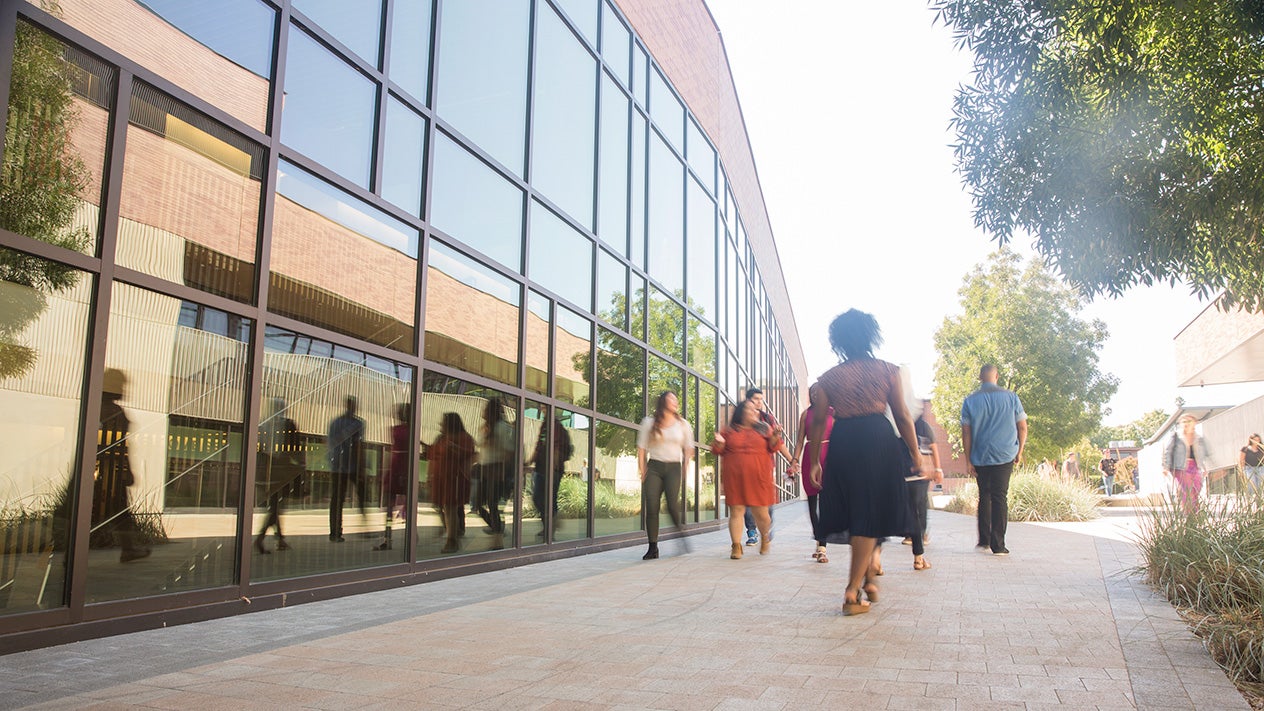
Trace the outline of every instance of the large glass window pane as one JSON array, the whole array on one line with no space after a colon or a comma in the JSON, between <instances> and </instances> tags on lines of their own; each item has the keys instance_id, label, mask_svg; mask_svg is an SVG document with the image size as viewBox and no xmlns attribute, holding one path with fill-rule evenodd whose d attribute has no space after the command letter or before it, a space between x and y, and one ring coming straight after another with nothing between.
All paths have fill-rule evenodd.
<instances>
[{"instance_id":1,"label":"large glass window pane","mask_svg":"<svg viewBox=\"0 0 1264 711\"><path fill-rule=\"evenodd\" d=\"M629 100L607 75L603 75L602 82L601 104L600 173L599 178L600 192L598 199L599 210L597 232L599 238L622 254L626 253L628 222L628 174Z\"/></svg>"},{"instance_id":2,"label":"large glass window pane","mask_svg":"<svg viewBox=\"0 0 1264 711\"><path fill-rule=\"evenodd\" d=\"M140 4L152 11L193 39L234 63L265 79L271 76L272 60L272 43L276 11L260 0L218 0L215 4L191 3L186 0L139 0Z\"/></svg>"},{"instance_id":3,"label":"large glass window pane","mask_svg":"<svg viewBox=\"0 0 1264 711\"><path fill-rule=\"evenodd\" d=\"M554 395L556 399L584 407L591 407L591 352L593 325L588 319L560 305L557 309L555 336Z\"/></svg>"},{"instance_id":4,"label":"large glass window pane","mask_svg":"<svg viewBox=\"0 0 1264 711\"><path fill-rule=\"evenodd\" d=\"M589 449L592 438L592 420L584 415L566 410L555 410L556 421L565 435L555 457L562 458L562 478L557 488L558 496L557 524L553 532L553 541L575 540L588 537L589 485L591 474L589 459Z\"/></svg>"},{"instance_id":5,"label":"large glass window pane","mask_svg":"<svg viewBox=\"0 0 1264 711\"><path fill-rule=\"evenodd\" d=\"M292 7L300 12L371 65L377 68L379 55L382 0L292 0Z\"/></svg>"},{"instance_id":6,"label":"large glass window pane","mask_svg":"<svg viewBox=\"0 0 1264 711\"><path fill-rule=\"evenodd\" d=\"M717 344L715 331L691 315L688 318L688 362L689 366L704 376L712 379L716 378L716 354Z\"/></svg>"},{"instance_id":7,"label":"large glass window pane","mask_svg":"<svg viewBox=\"0 0 1264 711\"><path fill-rule=\"evenodd\" d=\"M0 615L63 606L66 601L66 554L72 521L87 334L91 316L92 279L84 273L56 263L0 248L0 353L0 414L0 440L0 481L4 481L0 520Z\"/></svg>"},{"instance_id":8,"label":"large glass window pane","mask_svg":"<svg viewBox=\"0 0 1264 711\"><path fill-rule=\"evenodd\" d=\"M113 289L99 419L99 423L86 592L88 603L234 584L236 578L237 520L240 499L250 320L117 282Z\"/></svg>"},{"instance_id":9,"label":"large glass window pane","mask_svg":"<svg viewBox=\"0 0 1264 711\"><path fill-rule=\"evenodd\" d=\"M419 560L438 556L500 549L512 545L519 440L516 430L520 421L514 399L507 394L434 372L427 372L423 381L421 431L423 445L417 518L417 556Z\"/></svg>"},{"instance_id":10,"label":"large glass window pane","mask_svg":"<svg viewBox=\"0 0 1264 711\"><path fill-rule=\"evenodd\" d=\"M538 13L532 130L531 184L588 229L593 229L593 219L597 64L555 13L544 5L538 5L542 10Z\"/></svg>"},{"instance_id":11,"label":"large glass window pane","mask_svg":"<svg viewBox=\"0 0 1264 711\"><path fill-rule=\"evenodd\" d=\"M423 178L425 167L425 151L426 120L392 96L387 101L385 135L383 143L383 171L380 190L382 197L418 216L422 215L421 209Z\"/></svg>"},{"instance_id":12,"label":"large glass window pane","mask_svg":"<svg viewBox=\"0 0 1264 711\"><path fill-rule=\"evenodd\" d=\"M717 420L717 391L715 386L700 380L698 396L698 414L695 432L695 436L699 442L706 443L710 442L714 433L727 422Z\"/></svg>"},{"instance_id":13,"label":"large glass window pane","mask_svg":"<svg viewBox=\"0 0 1264 711\"><path fill-rule=\"evenodd\" d=\"M276 11L259 0L228 0L212 3L199 3L180 0L156 0L142 3L135 0L58 0L59 19L158 76L165 77L201 99L234 116L259 131L266 131Z\"/></svg>"},{"instance_id":14,"label":"large glass window pane","mask_svg":"<svg viewBox=\"0 0 1264 711\"><path fill-rule=\"evenodd\" d=\"M656 288L650 287L648 335L647 341L650 346L676 360L684 361L684 334L685 316L684 309L676 302Z\"/></svg>"},{"instance_id":15,"label":"large glass window pane","mask_svg":"<svg viewBox=\"0 0 1264 711\"><path fill-rule=\"evenodd\" d=\"M715 219L716 212L714 204L695 180L689 179L688 184L688 221L686 262L688 271L688 304L709 321L716 321L716 272L718 267L716 254Z\"/></svg>"},{"instance_id":16,"label":"large glass window pane","mask_svg":"<svg viewBox=\"0 0 1264 711\"><path fill-rule=\"evenodd\" d=\"M651 70L649 56L645 49L640 45L636 43L633 54L632 81L633 94L636 100L643 106L647 106L648 86L648 75Z\"/></svg>"},{"instance_id":17,"label":"large glass window pane","mask_svg":"<svg viewBox=\"0 0 1264 711\"><path fill-rule=\"evenodd\" d=\"M660 70L655 66L650 72L650 112L654 123L663 133L672 145L683 152L684 144L684 130L685 115L683 106L668 85Z\"/></svg>"},{"instance_id":18,"label":"large glass window pane","mask_svg":"<svg viewBox=\"0 0 1264 711\"><path fill-rule=\"evenodd\" d=\"M647 392L648 402L647 413L651 413L658 396L665 391L670 391L678 394L681 399L687 401L684 389L683 371L678 367L651 353L648 358L648 387Z\"/></svg>"},{"instance_id":19,"label":"large glass window pane","mask_svg":"<svg viewBox=\"0 0 1264 711\"><path fill-rule=\"evenodd\" d=\"M647 285L645 278L633 272L630 277L629 318L629 333L639 340L645 340Z\"/></svg>"},{"instance_id":20,"label":"large glass window pane","mask_svg":"<svg viewBox=\"0 0 1264 711\"><path fill-rule=\"evenodd\" d=\"M656 133L652 133L650 138L648 273L673 293L683 289L684 171L680 162Z\"/></svg>"},{"instance_id":21,"label":"large glass window pane","mask_svg":"<svg viewBox=\"0 0 1264 711\"><path fill-rule=\"evenodd\" d=\"M461 0L440 4L435 101L437 113L488 154L518 175L522 176L526 127L528 47L530 0Z\"/></svg>"},{"instance_id":22,"label":"large glass window pane","mask_svg":"<svg viewBox=\"0 0 1264 711\"><path fill-rule=\"evenodd\" d=\"M629 31L622 22L617 11L608 2L604 4L604 13L602 21L602 56L622 84L628 85L630 76L630 60L631 38Z\"/></svg>"},{"instance_id":23,"label":"large glass window pane","mask_svg":"<svg viewBox=\"0 0 1264 711\"><path fill-rule=\"evenodd\" d=\"M716 456L707 450L699 449L696 454L696 478L698 509L698 519L703 522L717 519L716 473L717 471Z\"/></svg>"},{"instance_id":24,"label":"large glass window pane","mask_svg":"<svg viewBox=\"0 0 1264 711\"><path fill-rule=\"evenodd\" d=\"M121 197L116 260L120 265L240 301L251 301L254 295L255 260L264 155L262 147L138 81L133 87Z\"/></svg>"},{"instance_id":25,"label":"large glass window pane","mask_svg":"<svg viewBox=\"0 0 1264 711\"><path fill-rule=\"evenodd\" d=\"M541 204L533 201L531 216L531 247L527 274L532 280L586 310L590 310L592 306L592 254L594 246L591 240L568 225Z\"/></svg>"},{"instance_id":26,"label":"large glass window pane","mask_svg":"<svg viewBox=\"0 0 1264 711\"><path fill-rule=\"evenodd\" d=\"M628 269L624 264L612 255L599 249L596 312L598 316L621 330L627 330L628 303L627 290Z\"/></svg>"},{"instance_id":27,"label":"large glass window pane","mask_svg":"<svg viewBox=\"0 0 1264 711\"><path fill-rule=\"evenodd\" d=\"M431 242L426 290L425 358L512 385L517 385L518 334L521 287L511 280L437 242Z\"/></svg>"},{"instance_id":28,"label":"large glass window pane","mask_svg":"<svg viewBox=\"0 0 1264 711\"><path fill-rule=\"evenodd\" d=\"M356 184L368 188L372 167L372 154L376 109L376 85L296 26L291 26L289 34L281 131L282 141Z\"/></svg>"},{"instance_id":29,"label":"large glass window pane","mask_svg":"<svg viewBox=\"0 0 1264 711\"><path fill-rule=\"evenodd\" d=\"M439 134L435 149L430 215L432 225L514 270L522 270L522 228L523 194L521 190L443 134Z\"/></svg>"},{"instance_id":30,"label":"large glass window pane","mask_svg":"<svg viewBox=\"0 0 1264 711\"><path fill-rule=\"evenodd\" d=\"M594 536L602 536L639 531L641 527L640 517L642 496L636 449L636 430L630 427L598 421L595 428L595 454L592 466L594 493Z\"/></svg>"},{"instance_id":31,"label":"large glass window pane","mask_svg":"<svg viewBox=\"0 0 1264 711\"><path fill-rule=\"evenodd\" d=\"M629 243L626 255L633 265L644 269L646 265L646 181L647 170L646 145L647 120L638 112L634 112L632 121L631 160L631 181L629 221Z\"/></svg>"},{"instance_id":32,"label":"large glass window pane","mask_svg":"<svg viewBox=\"0 0 1264 711\"><path fill-rule=\"evenodd\" d=\"M542 295L532 290L528 292L527 305L527 322L525 335L526 379L525 385L528 390L545 395L549 395L549 352L551 328L550 301Z\"/></svg>"},{"instance_id":33,"label":"large glass window pane","mask_svg":"<svg viewBox=\"0 0 1264 711\"><path fill-rule=\"evenodd\" d=\"M562 10L589 44L596 46L599 6L600 0L553 0L554 4Z\"/></svg>"},{"instance_id":34,"label":"large glass window pane","mask_svg":"<svg viewBox=\"0 0 1264 711\"><path fill-rule=\"evenodd\" d=\"M405 352L414 352L418 231L282 160L278 168L277 195L271 247L271 269L268 306L274 312Z\"/></svg>"},{"instance_id":35,"label":"large glass window pane","mask_svg":"<svg viewBox=\"0 0 1264 711\"><path fill-rule=\"evenodd\" d=\"M428 100L429 78L429 57L433 4L432 0L395 0L392 11L391 43L389 73L389 78L401 88L423 103Z\"/></svg>"},{"instance_id":36,"label":"large glass window pane","mask_svg":"<svg viewBox=\"0 0 1264 711\"><path fill-rule=\"evenodd\" d=\"M599 327L597 342L596 384L597 410L601 413L633 422L639 422L644 414L644 380L645 374L644 349L608 330Z\"/></svg>"},{"instance_id":37,"label":"large glass window pane","mask_svg":"<svg viewBox=\"0 0 1264 711\"><path fill-rule=\"evenodd\" d=\"M690 117L687 122L687 161L703 185L711 195L716 195L715 176L715 152L702 132L694 118Z\"/></svg>"},{"instance_id":38,"label":"large glass window pane","mask_svg":"<svg viewBox=\"0 0 1264 711\"><path fill-rule=\"evenodd\" d=\"M404 544L398 532L406 527L394 517L407 499L409 471L417 452L410 412L414 372L409 366L271 326L266 334L256 479L255 544L252 550L252 580L271 580L403 562ZM264 538L275 531L275 546Z\"/></svg>"},{"instance_id":39,"label":"large glass window pane","mask_svg":"<svg viewBox=\"0 0 1264 711\"><path fill-rule=\"evenodd\" d=\"M24 22L17 22L3 160L0 170L0 228L81 253L94 254L97 243L104 162L116 76L115 71L89 55L65 45Z\"/></svg>"}]
</instances>

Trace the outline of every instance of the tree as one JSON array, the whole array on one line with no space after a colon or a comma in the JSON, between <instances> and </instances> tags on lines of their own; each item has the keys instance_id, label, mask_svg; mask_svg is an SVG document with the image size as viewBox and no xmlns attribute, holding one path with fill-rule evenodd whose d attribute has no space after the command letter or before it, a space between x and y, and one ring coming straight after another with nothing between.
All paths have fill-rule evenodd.
<instances>
[{"instance_id":1,"label":"tree","mask_svg":"<svg viewBox=\"0 0 1264 711\"><path fill-rule=\"evenodd\" d=\"M1264 0L1184 0L1165 2L1075 0L1053 3L1034 0L931 0L939 19L953 30L958 43L976 56L973 83L960 89L955 100L956 162L973 199L975 222L1004 245L1018 231L1032 234L1037 251L1082 295L1120 294L1133 284L1186 281L1200 297L1222 292L1222 306L1238 303L1253 311L1264 307L1264 279L1259 256L1264 253L1264 81Z\"/></svg>"},{"instance_id":2,"label":"tree","mask_svg":"<svg viewBox=\"0 0 1264 711\"><path fill-rule=\"evenodd\" d=\"M942 413L958 412L965 397L977 387L980 366L990 363L998 366L1002 384L1018 394L1028 415L1029 435L1026 455L1029 460L1060 457L1063 451L1098 429L1105 404L1119 387L1116 377L1099 372L1097 352L1109 334L1101 321L1087 322L1077 317L1079 298L1035 259L1023 270L1018 256L1002 248L967 275L959 292L963 315L947 318L934 337L938 357L935 368L934 409ZM954 416L940 420L956 443L960 443L960 424Z\"/></svg>"},{"instance_id":3,"label":"tree","mask_svg":"<svg viewBox=\"0 0 1264 711\"><path fill-rule=\"evenodd\" d=\"M1122 425L1101 427L1091 438L1092 445L1099 449L1107 448L1110 441L1130 441L1139 443L1154 435L1169 417L1168 413L1161 409L1156 409L1147 413L1130 423Z\"/></svg>"},{"instance_id":4,"label":"tree","mask_svg":"<svg viewBox=\"0 0 1264 711\"><path fill-rule=\"evenodd\" d=\"M77 118L70 81L70 66L63 57L63 46L54 38L20 21L16 29L3 162L0 166L0 228L75 251L83 251L92 241L87 229L73 227L74 214L81 201L79 195L88 183L87 169L73 146L72 137ZM10 250L0 250L0 281L10 285L0 291L0 378L22 377L37 363L38 351L19 342L20 335L46 310L49 295L69 288L78 282L79 273L72 268Z\"/></svg>"}]
</instances>

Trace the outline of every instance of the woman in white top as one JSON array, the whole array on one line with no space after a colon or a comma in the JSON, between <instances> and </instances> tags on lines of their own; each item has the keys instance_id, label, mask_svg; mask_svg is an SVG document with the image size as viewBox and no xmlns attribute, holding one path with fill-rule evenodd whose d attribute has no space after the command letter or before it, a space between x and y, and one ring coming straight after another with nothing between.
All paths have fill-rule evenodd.
<instances>
[{"instance_id":1,"label":"woman in white top","mask_svg":"<svg viewBox=\"0 0 1264 711\"><path fill-rule=\"evenodd\" d=\"M694 453L692 428L679 414L679 402L677 394L666 390L658 398L653 416L645 418L641 423L637 443L639 472L642 483L649 547L642 560L657 559L661 499L666 496L668 512L676 528L681 529L684 523L681 488L683 472L687 471Z\"/></svg>"}]
</instances>

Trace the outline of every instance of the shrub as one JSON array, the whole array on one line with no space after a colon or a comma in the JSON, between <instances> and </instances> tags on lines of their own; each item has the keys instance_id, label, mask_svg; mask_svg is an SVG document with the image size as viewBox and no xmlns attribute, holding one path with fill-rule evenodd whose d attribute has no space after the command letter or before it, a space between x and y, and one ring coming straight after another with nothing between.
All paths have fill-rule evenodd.
<instances>
[{"instance_id":1,"label":"shrub","mask_svg":"<svg viewBox=\"0 0 1264 711\"><path fill-rule=\"evenodd\" d=\"M1070 481L1059 478L1043 479L1031 471L1025 470L1016 473L1011 480L1009 491L1009 521L1045 522L1062 521L1085 521L1098 518L1099 514L1097 510L1098 498L1083 481ZM978 495L978 484L971 483L959 489L944 510L971 515L977 513Z\"/></svg>"},{"instance_id":2,"label":"shrub","mask_svg":"<svg viewBox=\"0 0 1264 711\"><path fill-rule=\"evenodd\" d=\"M1199 512L1188 516L1176 502L1167 502L1141 517L1138 544L1143 564L1136 571L1184 613L1195 633L1204 639L1214 658L1242 690L1257 697L1264 695L1264 516L1264 497L1259 492L1250 495L1215 498L1205 503Z\"/></svg>"}]
</instances>

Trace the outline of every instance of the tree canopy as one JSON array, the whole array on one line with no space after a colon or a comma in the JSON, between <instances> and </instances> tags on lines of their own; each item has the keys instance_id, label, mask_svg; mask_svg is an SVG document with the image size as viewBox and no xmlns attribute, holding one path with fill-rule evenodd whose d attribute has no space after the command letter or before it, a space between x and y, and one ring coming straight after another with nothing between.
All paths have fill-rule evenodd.
<instances>
[{"instance_id":1,"label":"tree canopy","mask_svg":"<svg viewBox=\"0 0 1264 711\"><path fill-rule=\"evenodd\" d=\"M957 167L973 197L975 223L1004 244L1017 232L1029 232L1039 253L1083 295L1120 294L1134 284L1184 281L1203 298L1221 292L1223 305L1238 303L1253 311L1264 307L1264 236L1264 0L1184 0L1163 2L1075 0L1053 3L1037 0L931 0L939 19L952 29L959 44L975 52L973 83L958 90L953 121Z\"/></svg>"},{"instance_id":2,"label":"tree canopy","mask_svg":"<svg viewBox=\"0 0 1264 711\"><path fill-rule=\"evenodd\" d=\"M1036 259L1022 269L1019 257L1009 250L999 250L967 275L959 292L962 315L947 318L933 337L938 357L935 368L934 410L947 415L939 419L956 444L960 444L960 426L957 414L965 397L977 387L980 367L988 363L998 366L1002 385L1019 395L1028 416L1029 434L1026 458L1061 458L1063 451L1095 432L1105 411L1104 406L1119 386L1116 377L1099 371L1097 353L1109 334L1100 320L1088 322L1076 316L1080 306L1077 294L1059 281Z\"/></svg>"},{"instance_id":3,"label":"tree canopy","mask_svg":"<svg viewBox=\"0 0 1264 711\"><path fill-rule=\"evenodd\" d=\"M1132 422L1122 425L1101 427L1091 438L1091 442L1096 448L1105 449L1111 441L1132 441L1138 444L1157 433L1159 429L1169 418L1169 414L1161 409L1155 409L1143 415Z\"/></svg>"}]
</instances>

